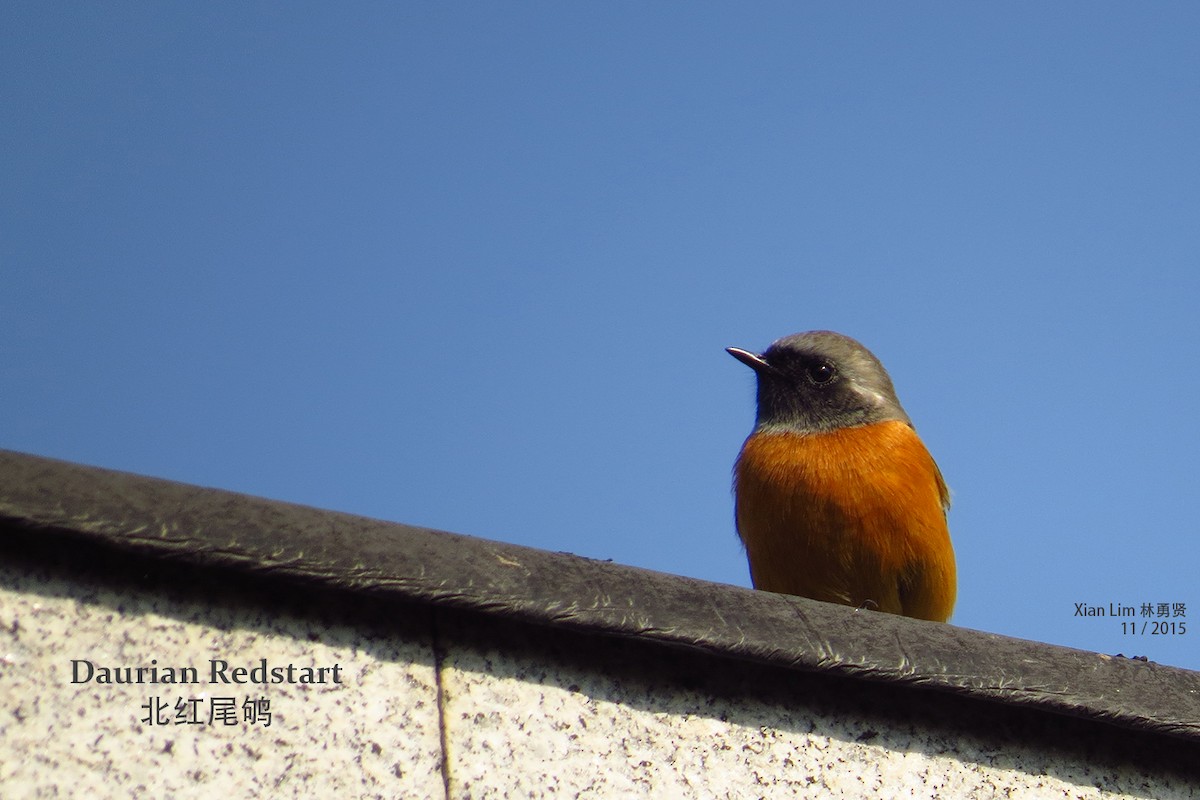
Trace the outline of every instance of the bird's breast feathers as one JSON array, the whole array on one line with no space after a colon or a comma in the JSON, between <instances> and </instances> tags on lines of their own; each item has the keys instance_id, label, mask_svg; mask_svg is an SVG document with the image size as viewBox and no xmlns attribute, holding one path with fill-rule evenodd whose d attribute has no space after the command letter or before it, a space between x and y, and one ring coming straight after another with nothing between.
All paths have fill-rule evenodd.
<instances>
[{"instance_id":1,"label":"bird's breast feathers","mask_svg":"<svg viewBox=\"0 0 1200 800\"><path fill-rule=\"evenodd\" d=\"M756 588L854 605L873 604L881 610L932 619L948 619L955 597L954 558L944 515L950 499L939 469L913 429L902 421L891 421L821 433L756 433L746 441L735 465L736 512L738 532L746 546Z\"/></svg>"}]
</instances>

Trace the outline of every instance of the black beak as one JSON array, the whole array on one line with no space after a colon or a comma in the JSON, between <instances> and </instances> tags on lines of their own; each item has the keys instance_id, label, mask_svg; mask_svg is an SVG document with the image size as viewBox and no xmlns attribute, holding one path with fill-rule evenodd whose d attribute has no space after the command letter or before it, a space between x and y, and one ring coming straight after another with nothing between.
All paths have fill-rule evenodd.
<instances>
[{"instance_id":1,"label":"black beak","mask_svg":"<svg viewBox=\"0 0 1200 800\"><path fill-rule=\"evenodd\" d=\"M739 348L729 347L725 350L732 356L758 373L779 376L778 370L767 362L761 356Z\"/></svg>"}]
</instances>

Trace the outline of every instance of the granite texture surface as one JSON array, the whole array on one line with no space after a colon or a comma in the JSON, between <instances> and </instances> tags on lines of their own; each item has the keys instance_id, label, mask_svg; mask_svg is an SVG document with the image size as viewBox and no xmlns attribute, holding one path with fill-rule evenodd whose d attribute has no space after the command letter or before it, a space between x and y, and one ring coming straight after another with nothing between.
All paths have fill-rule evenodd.
<instances>
[{"instance_id":1,"label":"granite texture surface","mask_svg":"<svg viewBox=\"0 0 1200 800\"><path fill-rule=\"evenodd\" d=\"M711 798L1071 798L1185 798L1199 796L1186 760L1170 762L1066 718L1037 719L1002 708L921 692L906 697L859 682L734 663L715 664L706 656L685 651L652 653L625 641L591 642L570 637L550 639L536 629L483 625L465 618L442 626L446 654L442 677L450 792L452 798L584 797Z\"/></svg>"},{"instance_id":2,"label":"granite texture surface","mask_svg":"<svg viewBox=\"0 0 1200 800\"><path fill-rule=\"evenodd\" d=\"M444 797L434 662L426 625L369 626L350 624L306 604L286 604L213 585L207 598L161 586L151 591L114 587L83 574L54 574L36 565L0 564L0 798L61 798ZM255 678L290 678L295 682L257 684ZM267 673L254 674L265 658Z\"/></svg>"}]
</instances>

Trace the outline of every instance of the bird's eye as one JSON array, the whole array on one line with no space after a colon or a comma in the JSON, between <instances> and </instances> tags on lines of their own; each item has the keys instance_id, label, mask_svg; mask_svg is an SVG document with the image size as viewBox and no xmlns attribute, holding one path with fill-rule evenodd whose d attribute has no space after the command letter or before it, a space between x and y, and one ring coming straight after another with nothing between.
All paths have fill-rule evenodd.
<instances>
[{"instance_id":1,"label":"bird's eye","mask_svg":"<svg viewBox=\"0 0 1200 800\"><path fill-rule=\"evenodd\" d=\"M806 374L809 380L813 383L819 385L826 384L833 380L836 375L836 370L832 365L824 362L820 362L807 367Z\"/></svg>"}]
</instances>

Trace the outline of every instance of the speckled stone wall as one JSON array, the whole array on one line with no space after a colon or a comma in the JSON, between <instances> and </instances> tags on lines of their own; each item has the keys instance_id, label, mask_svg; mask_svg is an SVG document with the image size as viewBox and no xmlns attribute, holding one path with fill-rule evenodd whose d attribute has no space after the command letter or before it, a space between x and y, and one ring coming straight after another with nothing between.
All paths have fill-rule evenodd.
<instances>
[{"instance_id":1,"label":"speckled stone wall","mask_svg":"<svg viewBox=\"0 0 1200 800\"><path fill-rule=\"evenodd\" d=\"M1121 732L1069 719L925 692L726 661L687 651L650 652L636 643L613 640L601 644L514 626L484 626L467 619L443 627L447 653L443 670L443 707L454 797L855 798L1180 798L1200 796L1188 753L1174 758L1130 741Z\"/></svg>"},{"instance_id":2,"label":"speckled stone wall","mask_svg":"<svg viewBox=\"0 0 1200 800\"><path fill-rule=\"evenodd\" d=\"M420 607L378 607L369 600L257 589L253 581L187 580L176 575L114 576L106 564L87 569L10 560L0 566L0 798L107 797L213 798L288 797L386 798L627 797L895 797L1022 798L1193 797L1185 763L1144 745L1129 744L1123 731L925 692L752 665L633 641L602 639ZM104 683L101 668L155 666L158 683ZM197 683L163 683L170 666L178 679L195 667Z\"/></svg>"},{"instance_id":3,"label":"speckled stone wall","mask_svg":"<svg viewBox=\"0 0 1200 800\"><path fill-rule=\"evenodd\" d=\"M139 588L115 585L87 574L68 574L12 563L0 566L0 798L115 798L386 797L443 798L436 680L427 624L399 624L392 630L346 623L341 608L331 615L314 603L281 602L268 595L224 585ZM196 669L198 684L154 683L102 683L101 667L156 667L160 681L171 667ZM233 671L258 667L265 658L269 669L292 665L294 682L263 685ZM301 683L302 669L326 666L325 683ZM229 664L212 683L212 660ZM338 664L340 683L332 682L331 666Z\"/></svg>"}]
</instances>

